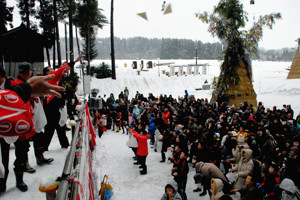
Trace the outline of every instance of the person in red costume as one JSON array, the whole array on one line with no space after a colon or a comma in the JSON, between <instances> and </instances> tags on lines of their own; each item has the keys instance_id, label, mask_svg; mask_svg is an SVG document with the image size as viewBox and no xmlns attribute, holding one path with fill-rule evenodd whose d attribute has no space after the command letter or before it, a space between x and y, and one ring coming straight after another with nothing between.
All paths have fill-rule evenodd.
<instances>
[{"instance_id":1,"label":"person in red costume","mask_svg":"<svg viewBox=\"0 0 300 200\"><path fill-rule=\"evenodd\" d=\"M45 127L45 128L44 151L48 151L51 141L55 131L56 130L59 140L62 149L63 148L68 148L69 144L68 137L67 139L66 132L66 126L60 126L59 124L60 116L60 108L63 108L65 105L65 101L64 94L62 94L63 98L58 99L52 95L48 95L45 99L44 102L44 106L45 114L47 119L47 123ZM51 68L47 68L43 70L45 76L46 75L54 74L54 78L47 82L53 85L59 85L61 82L62 84L61 80L64 75L69 70L75 65L75 63L81 60L82 54L80 54L78 58L73 62L69 63L65 62L56 70L55 71Z\"/></svg>"},{"instance_id":2,"label":"person in red costume","mask_svg":"<svg viewBox=\"0 0 300 200\"><path fill-rule=\"evenodd\" d=\"M18 107L26 109L25 103L27 103L30 97L30 96L35 97L41 96L49 94L61 97L61 95L54 90L60 91L64 91L65 89L61 87L52 85L47 82L47 81L55 77L53 75L47 76L41 76L29 78L27 82L23 82L19 84L13 83L15 85L11 85L12 80L6 78L6 73L4 69L0 67L0 83L1 99L4 100L3 96L9 95L11 98L14 94L15 99L21 98L21 101L18 101ZM5 171L3 178L0 178L0 194L6 192L6 182L9 172L8 168L9 162L9 153L10 145L6 141L11 141L12 136L17 136L11 132L5 134L1 132L5 130L0 129L0 138L2 158L1 162L3 163ZM18 145L16 145L16 152L15 152L18 157L14 163L15 167L14 169L16 177L16 187L22 191L27 191L28 187L23 181L24 162L22 161L23 157L19 158L20 154L17 152L20 152L20 149ZM12 129L15 130L15 126L19 123L12 123L14 122L18 122L20 117L25 117L25 115L11 115L8 119L6 115L7 120L11 121L13 126ZM11 102L7 101L2 101L0 111L2 113L6 113L5 108L9 108L12 106L14 107ZM33 124L29 123L30 127L28 131L22 132L22 136L24 134L31 133L33 128ZM32 115L28 114L26 119L20 119L23 120L32 121ZM1 118L1 122L5 122L5 119ZM4 140L3 136L6 136Z\"/></svg>"}]
</instances>

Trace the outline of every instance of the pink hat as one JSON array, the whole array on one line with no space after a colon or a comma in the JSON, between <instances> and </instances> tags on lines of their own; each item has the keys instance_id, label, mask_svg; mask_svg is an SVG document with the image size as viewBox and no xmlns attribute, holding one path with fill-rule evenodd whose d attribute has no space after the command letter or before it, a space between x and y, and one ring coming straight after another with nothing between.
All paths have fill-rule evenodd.
<instances>
[{"instance_id":1,"label":"pink hat","mask_svg":"<svg viewBox=\"0 0 300 200\"><path fill-rule=\"evenodd\" d=\"M177 127L177 129L181 129L184 128L184 125L178 124Z\"/></svg>"}]
</instances>

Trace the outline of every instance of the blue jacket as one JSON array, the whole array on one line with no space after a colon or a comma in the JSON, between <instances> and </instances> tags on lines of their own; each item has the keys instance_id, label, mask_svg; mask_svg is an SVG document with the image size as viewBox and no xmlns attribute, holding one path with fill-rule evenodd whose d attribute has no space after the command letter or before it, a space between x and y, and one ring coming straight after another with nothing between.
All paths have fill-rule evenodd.
<instances>
[{"instance_id":1,"label":"blue jacket","mask_svg":"<svg viewBox=\"0 0 300 200\"><path fill-rule=\"evenodd\" d=\"M135 105L133 111L133 115L136 119L139 115L140 109L139 111L138 105Z\"/></svg>"},{"instance_id":2,"label":"blue jacket","mask_svg":"<svg viewBox=\"0 0 300 200\"><path fill-rule=\"evenodd\" d=\"M154 117L151 117L150 122L148 129L149 135L154 135L155 133L156 128L154 123L155 119Z\"/></svg>"}]
</instances>

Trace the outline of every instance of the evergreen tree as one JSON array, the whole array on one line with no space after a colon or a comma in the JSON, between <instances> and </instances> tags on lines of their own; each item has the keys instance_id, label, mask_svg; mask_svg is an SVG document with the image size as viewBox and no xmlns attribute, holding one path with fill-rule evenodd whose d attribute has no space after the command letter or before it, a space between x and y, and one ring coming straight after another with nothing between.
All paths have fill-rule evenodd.
<instances>
[{"instance_id":1,"label":"evergreen tree","mask_svg":"<svg viewBox=\"0 0 300 200\"><path fill-rule=\"evenodd\" d=\"M35 8L35 0L18 0L18 4L17 5L19 9L19 13L21 16L21 20L27 25L25 26L34 30L37 30L37 25L33 22L30 20L30 16L35 16L36 13Z\"/></svg>"},{"instance_id":2,"label":"evergreen tree","mask_svg":"<svg viewBox=\"0 0 300 200\"><path fill-rule=\"evenodd\" d=\"M0 35L1 35L6 32L7 32L7 28L6 27L8 23L12 29L13 13L13 7L7 7L7 3L6 0L2 0L0 3Z\"/></svg>"},{"instance_id":3,"label":"evergreen tree","mask_svg":"<svg viewBox=\"0 0 300 200\"><path fill-rule=\"evenodd\" d=\"M7 28L6 27L9 22L9 24L12 29L13 25L12 27L13 16L12 11L13 13L13 7L7 7L7 5L6 0L2 0L0 3L0 36L6 32L7 32ZM2 49L0 48L0 52L1 60L2 60L2 53ZM0 67L3 67L3 65L2 61L0 62ZM1 47L1 40L0 42L0 47Z\"/></svg>"},{"instance_id":4,"label":"evergreen tree","mask_svg":"<svg viewBox=\"0 0 300 200\"><path fill-rule=\"evenodd\" d=\"M257 50L258 43L262 36L262 28L265 26L272 28L276 18L281 18L280 13L274 13L269 15L261 16L258 21L254 23L252 28L248 31L240 30L244 28L247 21L247 16L243 9L243 5L237 0L220 0L219 4L214 9L214 13L209 15L207 12L195 14L197 17L204 22L209 24L209 32L211 32L213 36L217 36L222 42L226 42L226 47L223 52L224 56L220 74L216 88L213 93L212 101L228 101L228 105L243 103L242 101L249 101L248 103L256 107L256 95L251 82L251 63L250 58L254 55Z\"/></svg>"},{"instance_id":5,"label":"evergreen tree","mask_svg":"<svg viewBox=\"0 0 300 200\"><path fill-rule=\"evenodd\" d=\"M90 60L95 60L93 59L97 58L98 53L96 47L96 39L95 35L92 35L89 39L89 41L87 41L87 38L84 38L85 43L84 41L83 51L84 55L83 53L83 59L88 60L87 56L88 55L84 53L87 52L88 52L88 45L90 45L89 53L90 55Z\"/></svg>"},{"instance_id":6,"label":"evergreen tree","mask_svg":"<svg viewBox=\"0 0 300 200\"><path fill-rule=\"evenodd\" d=\"M80 28L80 34L85 40L85 52L83 52L85 58L87 58L88 62L87 71L89 75L90 71L90 68L91 52L96 49L91 50L91 47L95 44L91 45L90 42L94 42L96 41L90 38L95 38L96 32L95 27L103 28L104 25L108 23L106 17L101 13L103 9L98 9L98 1L96 0L87 0L80 4L78 6L78 13L75 17L74 21L76 25Z\"/></svg>"},{"instance_id":7,"label":"evergreen tree","mask_svg":"<svg viewBox=\"0 0 300 200\"><path fill-rule=\"evenodd\" d=\"M95 67L91 67L91 75L94 76L99 79L106 78L107 78L111 77L112 73L112 71L109 67L108 65L103 62L99 65L101 66Z\"/></svg>"},{"instance_id":8,"label":"evergreen tree","mask_svg":"<svg viewBox=\"0 0 300 200\"><path fill-rule=\"evenodd\" d=\"M50 59L49 50L52 46L55 41L55 27L53 13L53 7L52 0L39 0L40 4L38 8L37 9L37 19L39 19L40 20L39 27L43 28L42 29L42 33L45 37L47 41L46 49L46 53L48 62L48 66L51 66Z\"/></svg>"}]
</instances>

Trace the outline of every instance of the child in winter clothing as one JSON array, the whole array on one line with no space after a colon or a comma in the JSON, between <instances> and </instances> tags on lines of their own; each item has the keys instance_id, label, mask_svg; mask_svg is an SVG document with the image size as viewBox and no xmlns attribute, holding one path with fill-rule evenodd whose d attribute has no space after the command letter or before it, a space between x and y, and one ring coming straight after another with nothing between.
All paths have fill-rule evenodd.
<instances>
[{"instance_id":1,"label":"child in winter clothing","mask_svg":"<svg viewBox=\"0 0 300 200\"><path fill-rule=\"evenodd\" d=\"M175 166L171 169L172 173L173 177L174 175L174 179L178 184L179 192L181 195L183 200L187 200L187 197L185 192L186 188L187 180L187 175L189 171L189 165L188 167L187 157L186 153L182 151L180 155L180 159L179 163L174 165Z\"/></svg>"},{"instance_id":2,"label":"child in winter clothing","mask_svg":"<svg viewBox=\"0 0 300 200\"><path fill-rule=\"evenodd\" d=\"M211 191L212 195L211 196L211 200L219 200L224 194L222 190L224 185L223 184L222 180L220 179L214 178L212 179L211 180Z\"/></svg>"},{"instance_id":3,"label":"child in winter clothing","mask_svg":"<svg viewBox=\"0 0 300 200\"><path fill-rule=\"evenodd\" d=\"M239 192L241 195L241 200L252 200L259 199L259 193L258 189L255 185L255 181L253 179L251 175L248 175L246 179L246 188L238 189L231 190L231 192Z\"/></svg>"},{"instance_id":4,"label":"child in winter clothing","mask_svg":"<svg viewBox=\"0 0 300 200\"><path fill-rule=\"evenodd\" d=\"M268 199L276 199L276 195L274 191L275 191L275 185L280 183L280 181L278 175L278 167L276 163L272 163L268 170L268 172L266 176L264 178L263 183L261 183L259 187L262 187L264 190L264 194L267 198Z\"/></svg>"},{"instance_id":5,"label":"child in winter clothing","mask_svg":"<svg viewBox=\"0 0 300 200\"><path fill-rule=\"evenodd\" d=\"M165 186L165 192L162 197L161 200L182 200L181 196L180 195L177 191L178 191L178 184L174 180L172 181Z\"/></svg>"},{"instance_id":6,"label":"child in winter clothing","mask_svg":"<svg viewBox=\"0 0 300 200\"><path fill-rule=\"evenodd\" d=\"M150 137L150 144L153 145L154 145L155 139L155 129L156 131L155 122L154 124L155 118L153 117L151 117L150 122L148 129Z\"/></svg>"},{"instance_id":7,"label":"child in winter clothing","mask_svg":"<svg viewBox=\"0 0 300 200\"><path fill-rule=\"evenodd\" d=\"M168 148L172 151L173 156L172 158L168 158L173 164L173 166L177 165L180 161L181 149L179 145L176 145L174 149L171 147Z\"/></svg>"}]
</instances>

